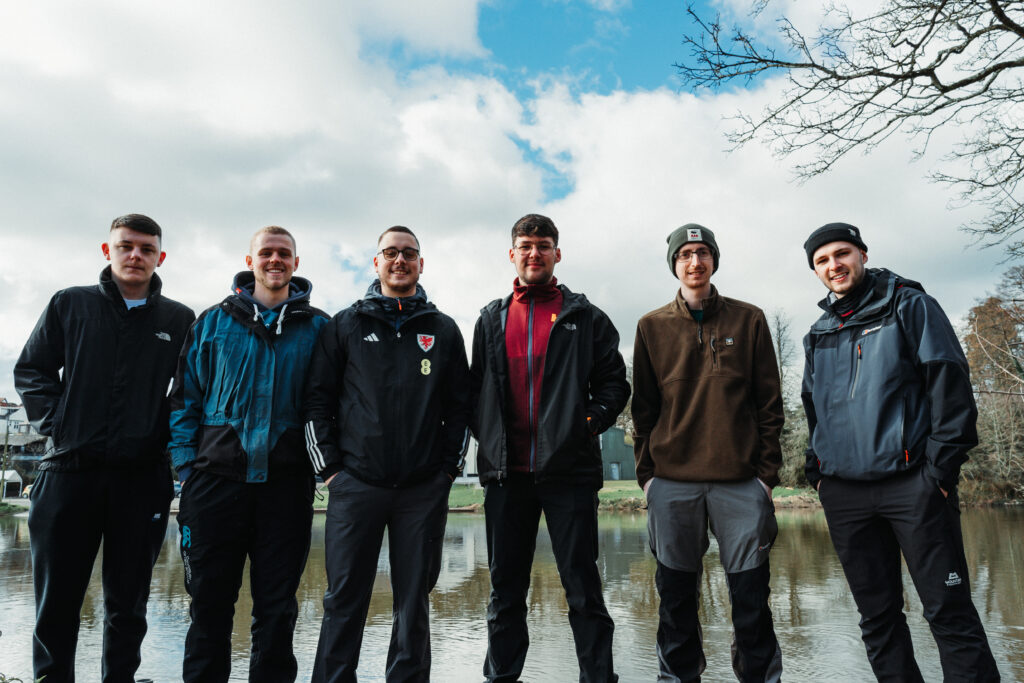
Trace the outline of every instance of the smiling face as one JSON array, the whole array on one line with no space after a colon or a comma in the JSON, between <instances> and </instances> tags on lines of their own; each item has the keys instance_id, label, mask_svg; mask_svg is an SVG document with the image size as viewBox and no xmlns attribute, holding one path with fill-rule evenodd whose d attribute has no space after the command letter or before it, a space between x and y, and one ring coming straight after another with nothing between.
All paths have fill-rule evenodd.
<instances>
[{"instance_id":1,"label":"smiling face","mask_svg":"<svg viewBox=\"0 0 1024 683\"><path fill-rule=\"evenodd\" d=\"M710 282L714 269L714 262L713 253L708 245L701 242L687 242L682 245L676 254L675 267L675 272L684 290L689 290L701 298L705 298L710 295Z\"/></svg>"},{"instance_id":2,"label":"smiling face","mask_svg":"<svg viewBox=\"0 0 1024 683\"><path fill-rule=\"evenodd\" d=\"M161 250L160 237L124 227L120 227L110 231L108 242L101 245L102 252L111 265L112 278L125 298L144 298L149 288L150 281L155 269L162 263L166 256Z\"/></svg>"},{"instance_id":3,"label":"smiling face","mask_svg":"<svg viewBox=\"0 0 1024 683\"><path fill-rule=\"evenodd\" d=\"M510 260L514 265L521 284L532 285L549 283L553 277L555 264L559 263L561 259L560 249L555 246L555 240L551 237L542 237L534 235L518 236L510 252Z\"/></svg>"},{"instance_id":4,"label":"smiling face","mask_svg":"<svg viewBox=\"0 0 1024 683\"><path fill-rule=\"evenodd\" d=\"M384 254L378 253L374 258L374 267L381 284L381 291L385 296L394 297L403 297L412 296L416 291L416 285L423 270L423 261L422 257L407 260L401 251L409 248L419 251L419 246L415 237L409 233L397 231L385 232L378 244L378 252L391 248L397 249L398 253L395 259L390 261L385 258Z\"/></svg>"},{"instance_id":5,"label":"smiling face","mask_svg":"<svg viewBox=\"0 0 1024 683\"><path fill-rule=\"evenodd\" d=\"M861 250L855 245L848 242L838 241L825 244L817 249L812 257L812 261L816 274L830 291L836 294L837 298L841 298L851 291L864 277L867 253Z\"/></svg>"},{"instance_id":6,"label":"smiling face","mask_svg":"<svg viewBox=\"0 0 1024 683\"><path fill-rule=\"evenodd\" d=\"M299 259L294 252L296 246L288 235L263 232L257 235L251 245L251 253L245 257L247 267L254 272L255 286L254 296L261 301L269 297L272 301L280 298L282 294L286 295L293 274L299 263Z\"/></svg>"}]
</instances>

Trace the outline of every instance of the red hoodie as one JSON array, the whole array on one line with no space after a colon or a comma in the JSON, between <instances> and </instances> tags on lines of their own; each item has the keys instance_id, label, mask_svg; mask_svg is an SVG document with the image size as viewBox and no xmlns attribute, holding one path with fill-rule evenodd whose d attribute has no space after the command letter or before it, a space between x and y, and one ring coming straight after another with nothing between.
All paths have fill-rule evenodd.
<instances>
[{"instance_id":1,"label":"red hoodie","mask_svg":"<svg viewBox=\"0 0 1024 683\"><path fill-rule=\"evenodd\" d=\"M513 285L513 293L507 314L505 337L509 376L509 469L514 472L531 472L535 470L536 435L545 357L549 335L562 307L562 293L557 287L557 278L543 285L522 285L517 277Z\"/></svg>"}]
</instances>

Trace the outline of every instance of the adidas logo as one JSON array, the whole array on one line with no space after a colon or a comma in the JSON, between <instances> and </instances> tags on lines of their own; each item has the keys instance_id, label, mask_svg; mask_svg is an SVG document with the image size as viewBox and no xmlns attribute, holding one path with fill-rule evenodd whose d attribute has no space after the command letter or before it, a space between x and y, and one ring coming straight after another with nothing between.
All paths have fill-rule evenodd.
<instances>
[{"instance_id":1,"label":"adidas logo","mask_svg":"<svg viewBox=\"0 0 1024 683\"><path fill-rule=\"evenodd\" d=\"M171 341L171 337L168 333L164 332L156 332L155 335L158 339L165 341Z\"/></svg>"},{"instance_id":2,"label":"adidas logo","mask_svg":"<svg viewBox=\"0 0 1024 683\"><path fill-rule=\"evenodd\" d=\"M376 334L371 332L371 333L363 338L364 341L375 342L379 342L380 340L376 335Z\"/></svg>"},{"instance_id":3,"label":"adidas logo","mask_svg":"<svg viewBox=\"0 0 1024 683\"><path fill-rule=\"evenodd\" d=\"M962 580L959 576L957 572L950 572L944 584L948 587L951 587L962 584Z\"/></svg>"}]
</instances>

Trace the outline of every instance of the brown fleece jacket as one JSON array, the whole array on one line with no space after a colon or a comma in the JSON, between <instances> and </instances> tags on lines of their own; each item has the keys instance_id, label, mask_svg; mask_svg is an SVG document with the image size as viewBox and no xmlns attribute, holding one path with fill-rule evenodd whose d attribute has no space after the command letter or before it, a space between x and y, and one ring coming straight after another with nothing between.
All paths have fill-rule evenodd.
<instances>
[{"instance_id":1,"label":"brown fleece jacket","mask_svg":"<svg viewBox=\"0 0 1024 683\"><path fill-rule=\"evenodd\" d=\"M703 322L695 321L679 291L672 302L643 316L638 323L633 358L633 392L632 411L637 479L641 487L653 477L684 481L736 481L758 477L769 486L777 485L781 459L780 434L784 420L778 366L767 321L761 309L744 302L720 296L713 286L710 297L703 301Z\"/></svg>"}]
</instances>

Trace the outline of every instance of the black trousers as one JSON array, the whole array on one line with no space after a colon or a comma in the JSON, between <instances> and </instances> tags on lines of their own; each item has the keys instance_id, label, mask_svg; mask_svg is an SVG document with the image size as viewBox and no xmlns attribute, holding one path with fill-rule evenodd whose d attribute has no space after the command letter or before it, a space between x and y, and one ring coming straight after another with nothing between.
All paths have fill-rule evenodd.
<instances>
[{"instance_id":1,"label":"black trousers","mask_svg":"<svg viewBox=\"0 0 1024 683\"><path fill-rule=\"evenodd\" d=\"M613 623L605 607L598 567L597 495L593 487L550 482L535 483L531 475L515 475L502 483L487 484L485 494L486 531L491 582L491 593L487 611L488 649L483 673L488 681L515 682L524 668L529 642L527 623L527 599L540 516L544 513L562 585L565 589L581 680L590 683L608 683L618 680L613 668L612 653Z\"/></svg>"},{"instance_id":2,"label":"black trousers","mask_svg":"<svg viewBox=\"0 0 1024 683\"><path fill-rule=\"evenodd\" d=\"M324 599L324 613L312 679L313 683L354 683L365 625L385 529L388 533L393 604L393 625L386 667L386 679L389 683L429 681L431 661L429 619L429 594L438 580L451 481L447 474L440 472L422 483L406 488L387 488L368 485L342 470L329 483L330 494L325 530L325 556L328 584Z\"/></svg>"},{"instance_id":3,"label":"black trousers","mask_svg":"<svg viewBox=\"0 0 1024 683\"><path fill-rule=\"evenodd\" d=\"M140 648L147 629L146 610L153 567L163 542L173 490L170 468L166 463L157 463L140 470L99 470L75 472L42 471L34 483L29 518L30 539L36 607L36 624L33 634L33 658L34 678L45 677L46 683L65 683L75 681L74 664L82 606L101 540L103 549L102 574L104 617L101 673L103 683L132 682L141 660Z\"/></svg>"},{"instance_id":4,"label":"black trousers","mask_svg":"<svg viewBox=\"0 0 1024 683\"><path fill-rule=\"evenodd\" d=\"M959 503L955 490L946 498L922 469L871 483L825 477L818 488L830 533L861 616L860 627L870 663L878 681L922 682L905 617L900 555L901 551L924 608L924 614L938 647L945 682L999 681L999 675L977 612L971 598L959 516Z\"/></svg>"},{"instance_id":5,"label":"black trousers","mask_svg":"<svg viewBox=\"0 0 1024 683\"><path fill-rule=\"evenodd\" d=\"M300 473L271 476L266 483L242 483L196 469L183 485L178 516L181 554L185 572L185 587L191 598L191 622L186 636L182 678L186 682L211 683L229 680L233 617L247 556L250 562L250 588L252 599L251 649L249 668L249 681L273 683L296 680L297 666L292 647L297 611L296 593L309 551L311 534L313 475Z\"/></svg>"}]
</instances>

